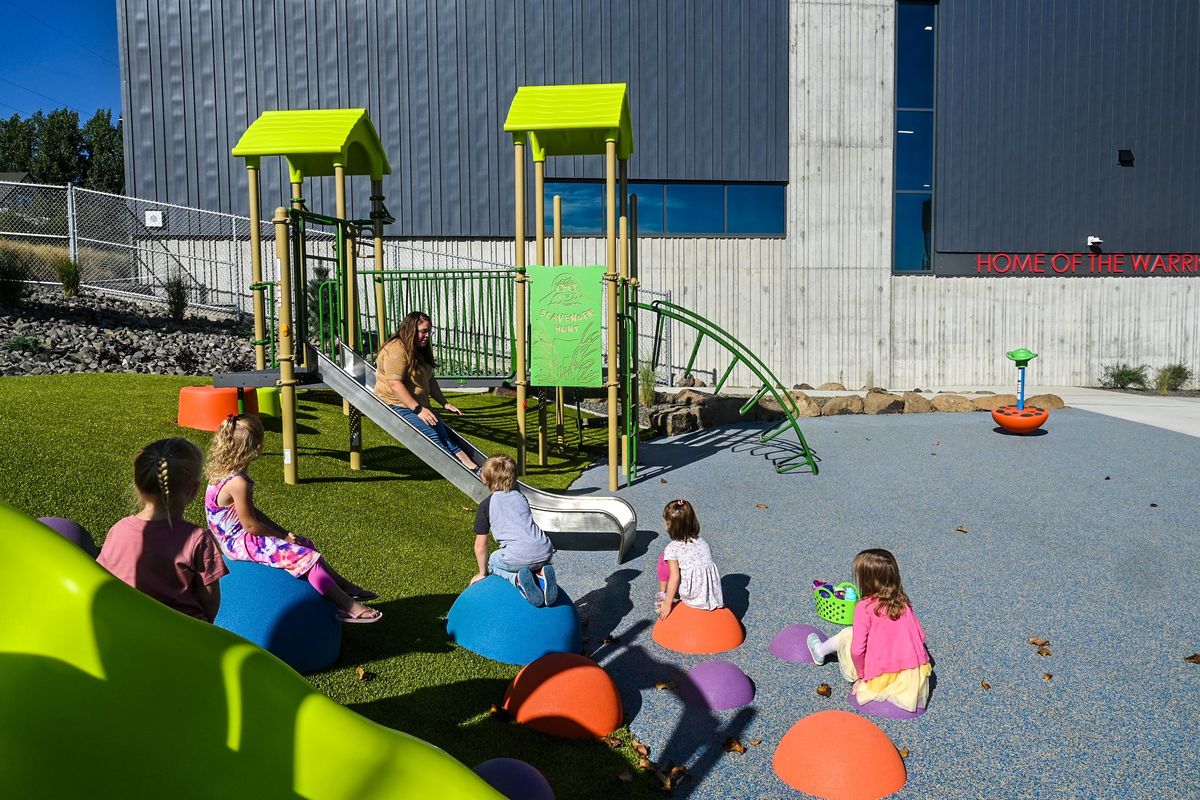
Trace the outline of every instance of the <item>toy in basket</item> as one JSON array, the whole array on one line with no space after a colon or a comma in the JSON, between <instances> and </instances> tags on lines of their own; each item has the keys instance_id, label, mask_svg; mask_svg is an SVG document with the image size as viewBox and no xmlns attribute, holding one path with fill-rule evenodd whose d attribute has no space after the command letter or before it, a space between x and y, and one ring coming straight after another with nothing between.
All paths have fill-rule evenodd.
<instances>
[{"instance_id":1,"label":"toy in basket","mask_svg":"<svg viewBox=\"0 0 1200 800\"><path fill-rule=\"evenodd\" d=\"M854 608L860 596L857 586L851 582L842 582L835 586L820 580L813 580L813 597L818 616L827 621L835 624L848 626L853 623Z\"/></svg>"}]
</instances>

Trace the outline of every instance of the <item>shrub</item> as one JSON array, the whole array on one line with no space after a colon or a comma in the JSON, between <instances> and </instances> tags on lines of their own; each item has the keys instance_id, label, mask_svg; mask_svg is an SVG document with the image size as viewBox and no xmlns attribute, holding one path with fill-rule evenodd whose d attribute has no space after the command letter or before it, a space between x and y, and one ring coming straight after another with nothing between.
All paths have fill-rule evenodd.
<instances>
[{"instance_id":1,"label":"shrub","mask_svg":"<svg viewBox=\"0 0 1200 800\"><path fill-rule=\"evenodd\" d=\"M69 298L74 297L78 294L81 278L79 264L69 258L60 258L55 261L56 271L61 284L64 296Z\"/></svg>"},{"instance_id":2,"label":"shrub","mask_svg":"<svg viewBox=\"0 0 1200 800\"><path fill-rule=\"evenodd\" d=\"M5 248L0 250L0 306L15 308L19 307L25 292L24 281L28 280L27 270L19 254L14 250Z\"/></svg>"},{"instance_id":3,"label":"shrub","mask_svg":"<svg viewBox=\"0 0 1200 800\"><path fill-rule=\"evenodd\" d=\"M317 337L322 323L320 316L320 287L330 279L330 267L317 263L313 269L313 277L309 279L306 289L307 309L307 320L308 334L310 338ZM326 316L330 315L331 310L326 309ZM381 331L381 335L387 335Z\"/></svg>"},{"instance_id":4,"label":"shrub","mask_svg":"<svg viewBox=\"0 0 1200 800\"><path fill-rule=\"evenodd\" d=\"M1155 382L1159 394L1165 394L1169 391L1179 391L1192 378L1192 371L1183 363L1175 363L1164 366L1156 371Z\"/></svg>"},{"instance_id":5,"label":"shrub","mask_svg":"<svg viewBox=\"0 0 1200 800\"><path fill-rule=\"evenodd\" d=\"M1147 383L1146 366L1142 365L1135 366L1124 362L1117 362L1104 368L1101 380L1101 387L1108 388L1124 389L1134 386L1145 388Z\"/></svg>"},{"instance_id":6,"label":"shrub","mask_svg":"<svg viewBox=\"0 0 1200 800\"><path fill-rule=\"evenodd\" d=\"M176 276L167 280L165 285L168 315L175 321L183 321L187 306L187 289L182 277Z\"/></svg>"},{"instance_id":7,"label":"shrub","mask_svg":"<svg viewBox=\"0 0 1200 800\"><path fill-rule=\"evenodd\" d=\"M638 372L638 385L639 403L643 406L653 406L656 398L655 391L657 376L651 364L643 362Z\"/></svg>"},{"instance_id":8,"label":"shrub","mask_svg":"<svg viewBox=\"0 0 1200 800\"><path fill-rule=\"evenodd\" d=\"M46 350L39 340L28 336L15 336L7 342L6 349L11 352L41 353Z\"/></svg>"}]
</instances>

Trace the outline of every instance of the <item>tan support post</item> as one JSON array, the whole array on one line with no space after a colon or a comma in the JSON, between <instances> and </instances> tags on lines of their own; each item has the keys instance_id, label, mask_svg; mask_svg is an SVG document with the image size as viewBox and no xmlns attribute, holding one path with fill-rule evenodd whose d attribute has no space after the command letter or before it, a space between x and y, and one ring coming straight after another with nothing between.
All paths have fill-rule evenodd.
<instances>
[{"instance_id":1,"label":"tan support post","mask_svg":"<svg viewBox=\"0 0 1200 800\"><path fill-rule=\"evenodd\" d=\"M609 491L615 492L618 488L618 388L619 334L617 316L618 311L617 270L616 146L616 141L611 139L606 142L606 266L608 351L607 355L608 457L608 479Z\"/></svg>"},{"instance_id":2,"label":"tan support post","mask_svg":"<svg viewBox=\"0 0 1200 800\"><path fill-rule=\"evenodd\" d=\"M562 266L561 196L555 195L553 202L553 266ZM563 387L557 386L555 392L555 418L557 443L560 448L565 446L564 424L565 418L565 407Z\"/></svg>"},{"instance_id":3,"label":"tan support post","mask_svg":"<svg viewBox=\"0 0 1200 800\"><path fill-rule=\"evenodd\" d=\"M524 143L516 140L514 148L515 190L515 298L516 361L517 421L518 426L517 443L517 475L524 475L526 468L526 411L525 407L527 390L526 357L526 309L525 286L526 282L525 265L526 257L525 246Z\"/></svg>"},{"instance_id":4,"label":"tan support post","mask_svg":"<svg viewBox=\"0 0 1200 800\"><path fill-rule=\"evenodd\" d=\"M388 336L387 329L386 301L384 281L380 273L384 270L383 247L383 225L382 216L384 212L383 199L383 180L371 180L374 247L374 269L376 273L374 285L377 327L377 345L381 346Z\"/></svg>"},{"instance_id":5,"label":"tan support post","mask_svg":"<svg viewBox=\"0 0 1200 800\"><path fill-rule=\"evenodd\" d=\"M263 281L262 266L261 216L260 201L259 170L257 165L253 166L247 165L249 193L251 267L252 271L251 280L252 285L258 285ZM266 335L264 293L262 288L252 290L252 298L254 320L255 356L255 370L262 370L266 369L266 346L262 343Z\"/></svg>"},{"instance_id":6,"label":"tan support post","mask_svg":"<svg viewBox=\"0 0 1200 800\"><path fill-rule=\"evenodd\" d=\"M345 250L344 255L345 265L346 347L358 352L358 323L356 261L356 244L354 232L349 225L345 225L343 238ZM348 400L343 399L343 411L350 419L349 465L351 470L360 470L362 466L361 423L361 414L357 409L353 408ZM347 218L346 185L345 168L341 165L334 165L336 217L344 223Z\"/></svg>"},{"instance_id":7,"label":"tan support post","mask_svg":"<svg viewBox=\"0 0 1200 800\"><path fill-rule=\"evenodd\" d=\"M535 203L535 260L538 265L546 265L545 250L544 193L544 183L545 165L544 161L534 161ZM539 396L537 441L538 445L538 464L544 466L546 462L546 437L547 413L543 402L544 390Z\"/></svg>"},{"instance_id":8,"label":"tan support post","mask_svg":"<svg viewBox=\"0 0 1200 800\"><path fill-rule=\"evenodd\" d=\"M278 323L279 343L278 359L280 371L280 392L284 471L284 482L294 486L297 482L296 421L296 385L294 365L291 306L292 302L287 209L278 207L273 217L276 245L276 258L279 270L280 281Z\"/></svg>"}]
</instances>

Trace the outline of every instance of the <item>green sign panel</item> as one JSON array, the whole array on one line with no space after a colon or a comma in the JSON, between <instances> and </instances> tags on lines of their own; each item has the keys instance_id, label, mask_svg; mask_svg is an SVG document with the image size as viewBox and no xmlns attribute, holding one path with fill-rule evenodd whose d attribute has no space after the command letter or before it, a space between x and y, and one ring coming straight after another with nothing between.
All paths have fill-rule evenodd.
<instances>
[{"instance_id":1,"label":"green sign panel","mask_svg":"<svg viewBox=\"0 0 1200 800\"><path fill-rule=\"evenodd\" d=\"M529 281L531 344L530 371L532 384L544 386L599 387L603 385L602 358L603 282L605 266L567 266L561 267L531 266L526 270Z\"/></svg>"}]
</instances>

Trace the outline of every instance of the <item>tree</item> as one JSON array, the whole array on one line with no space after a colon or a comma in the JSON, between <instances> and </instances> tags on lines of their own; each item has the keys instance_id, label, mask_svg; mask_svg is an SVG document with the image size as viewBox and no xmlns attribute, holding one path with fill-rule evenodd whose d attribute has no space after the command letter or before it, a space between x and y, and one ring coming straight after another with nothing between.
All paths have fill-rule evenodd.
<instances>
[{"instance_id":1,"label":"tree","mask_svg":"<svg viewBox=\"0 0 1200 800\"><path fill-rule=\"evenodd\" d=\"M83 135L79 128L79 120L77 112L66 109L58 109L45 116L38 127L37 145L31 170L36 181L49 184L80 183L84 173Z\"/></svg>"},{"instance_id":2,"label":"tree","mask_svg":"<svg viewBox=\"0 0 1200 800\"><path fill-rule=\"evenodd\" d=\"M124 193L123 137L122 124L118 121L117 125L113 126L111 111L107 109L100 109L84 126L82 132L82 148L85 164L84 185L90 189L118 194Z\"/></svg>"},{"instance_id":3,"label":"tree","mask_svg":"<svg viewBox=\"0 0 1200 800\"><path fill-rule=\"evenodd\" d=\"M24 120L17 114L6 120L0 120L0 172L31 172L37 137L37 125L34 117Z\"/></svg>"}]
</instances>

